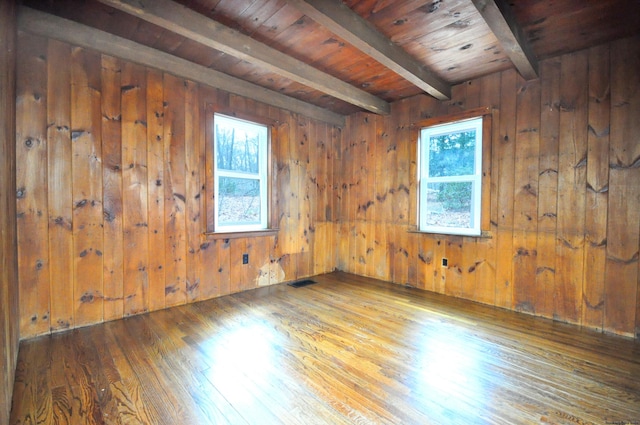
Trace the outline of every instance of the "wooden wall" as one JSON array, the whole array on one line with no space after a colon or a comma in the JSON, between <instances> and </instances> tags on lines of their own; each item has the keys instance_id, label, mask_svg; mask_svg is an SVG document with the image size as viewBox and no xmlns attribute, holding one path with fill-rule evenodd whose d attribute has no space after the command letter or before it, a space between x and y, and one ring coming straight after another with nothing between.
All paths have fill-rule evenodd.
<instances>
[{"instance_id":1,"label":"wooden wall","mask_svg":"<svg viewBox=\"0 0 640 425\"><path fill-rule=\"evenodd\" d=\"M390 117L362 113L351 116L344 130L123 61L52 40L20 34L17 91L16 167L21 337L26 337L90 324L339 269L624 335L637 335L640 327L639 255L640 237L640 80L640 39L629 39L541 62L541 79L527 83L511 70L455 86L453 100L443 103L423 95L394 104ZM490 238L448 237L407 232L416 220L415 121L480 106L495 107L490 165ZM274 202L278 236L223 240L204 237L204 104L209 104L271 119L278 131L272 146L277 167ZM241 265L241 253L250 253L250 265ZM439 267L442 256L449 258L449 268Z\"/></svg>"},{"instance_id":2,"label":"wooden wall","mask_svg":"<svg viewBox=\"0 0 640 425\"><path fill-rule=\"evenodd\" d=\"M23 338L59 330L82 326L334 270L332 222L335 218L332 177L341 130L326 124L172 76L68 44L20 33L17 90L17 123L16 136L18 249L20 289L20 331ZM276 165L274 215L280 230L275 236L215 240L205 236L205 104L271 120L278 133L272 144ZM241 265L242 253L249 253L249 265Z\"/></svg>"},{"instance_id":3,"label":"wooden wall","mask_svg":"<svg viewBox=\"0 0 640 425\"><path fill-rule=\"evenodd\" d=\"M0 424L8 424L18 350L19 335L18 296L18 281L16 249L15 161L13 161L15 149L15 58L16 54L15 35L15 1L1 1L0 6L0 348Z\"/></svg>"},{"instance_id":4,"label":"wooden wall","mask_svg":"<svg viewBox=\"0 0 640 425\"><path fill-rule=\"evenodd\" d=\"M541 62L540 79L527 83L513 71L507 71L455 86L451 102L439 102L424 95L396 103L389 118L362 113L349 117L342 149L343 166L335 170L335 183L339 190L337 269L515 310L629 336L640 337L639 249L640 245L640 38L635 37ZM494 120L490 167L490 238L451 237L407 232L416 221L416 121L481 106L489 106L499 111ZM449 259L449 268L440 267L442 257Z\"/></svg>"}]
</instances>

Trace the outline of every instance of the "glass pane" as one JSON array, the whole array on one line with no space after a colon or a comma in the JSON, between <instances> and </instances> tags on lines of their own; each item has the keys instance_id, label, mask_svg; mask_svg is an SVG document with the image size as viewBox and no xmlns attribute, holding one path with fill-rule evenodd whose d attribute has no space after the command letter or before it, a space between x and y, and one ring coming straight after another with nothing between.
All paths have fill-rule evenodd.
<instances>
[{"instance_id":1,"label":"glass pane","mask_svg":"<svg viewBox=\"0 0 640 425\"><path fill-rule=\"evenodd\" d=\"M255 125L251 125L247 123L238 121L238 125L235 124L233 120L216 118L215 131L216 154L217 166L220 169L242 172L253 173L259 173L259 146L266 141L266 127Z\"/></svg>"},{"instance_id":2,"label":"glass pane","mask_svg":"<svg viewBox=\"0 0 640 425\"><path fill-rule=\"evenodd\" d=\"M221 177L219 180L218 224L223 225L252 224L259 224L261 216L260 213L260 181L257 179L245 179L239 178Z\"/></svg>"},{"instance_id":3,"label":"glass pane","mask_svg":"<svg viewBox=\"0 0 640 425\"><path fill-rule=\"evenodd\" d=\"M475 149L476 143L476 131L472 129L467 130L441 134L432 134L429 138L429 158L428 162L429 170L429 177L460 176L474 174Z\"/></svg>"},{"instance_id":4,"label":"glass pane","mask_svg":"<svg viewBox=\"0 0 640 425\"><path fill-rule=\"evenodd\" d=\"M435 226L465 228L472 228L472 182L453 182L449 183L430 183L427 187L427 199L426 224L430 226Z\"/></svg>"}]
</instances>

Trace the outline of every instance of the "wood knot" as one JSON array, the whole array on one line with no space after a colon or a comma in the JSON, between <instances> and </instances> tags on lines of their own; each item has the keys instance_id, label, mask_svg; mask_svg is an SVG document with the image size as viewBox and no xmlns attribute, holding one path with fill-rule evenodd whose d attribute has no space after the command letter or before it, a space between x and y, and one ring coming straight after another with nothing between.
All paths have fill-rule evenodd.
<instances>
[{"instance_id":1,"label":"wood knot","mask_svg":"<svg viewBox=\"0 0 640 425\"><path fill-rule=\"evenodd\" d=\"M80 299L80 301L83 303L92 303L95 299L94 295L91 293L84 293Z\"/></svg>"}]
</instances>

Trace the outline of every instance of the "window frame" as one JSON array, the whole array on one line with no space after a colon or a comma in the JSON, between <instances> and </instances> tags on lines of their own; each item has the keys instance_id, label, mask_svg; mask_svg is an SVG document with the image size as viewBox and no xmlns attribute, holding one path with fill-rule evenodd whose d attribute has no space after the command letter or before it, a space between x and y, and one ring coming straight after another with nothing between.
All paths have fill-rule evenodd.
<instances>
[{"instance_id":1,"label":"window frame","mask_svg":"<svg viewBox=\"0 0 640 425\"><path fill-rule=\"evenodd\" d=\"M493 135L493 118L498 112L488 107L481 107L458 113L434 118L429 118L416 123L414 127L418 129L416 148L416 179L417 184L416 205L415 232L429 234L434 234L469 237L488 237L491 224L491 206L490 179L491 147ZM423 185L427 184L422 180L422 172L421 161L424 161L421 151L422 147L422 131L426 128L434 128L468 121L475 119L482 119L480 126L482 143L479 147L479 163L476 163L476 170L479 174L478 179L480 185L475 194L479 200L479 210L477 220L477 225L475 229L461 228L453 228L442 226L422 226L423 219L421 215L421 198L423 194ZM478 155L474 159L478 162Z\"/></svg>"},{"instance_id":2,"label":"window frame","mask_svg":"<svg viewBox=\"0 0 640 425\"><path fill-rule=\"evenodd\" d=\"M209 103L206 107L205 120L205 164L206 224L204 234L213 239L221 238L228 239L245 237L266 236L275 234L278 230L274 225L274 207L273 202L276 173L275 166L272 156L272 140L276 138L276 125L270 120L265 118L237 112L232 112L226 109L217 108ZM261 223L260 228L256 226L217 226L217 182L215 156L215 115L267 127L265 175L266 183L265 199L261 199L261 205L266 205L265 217L265 223Z\"/></svg>"}]
</instances>

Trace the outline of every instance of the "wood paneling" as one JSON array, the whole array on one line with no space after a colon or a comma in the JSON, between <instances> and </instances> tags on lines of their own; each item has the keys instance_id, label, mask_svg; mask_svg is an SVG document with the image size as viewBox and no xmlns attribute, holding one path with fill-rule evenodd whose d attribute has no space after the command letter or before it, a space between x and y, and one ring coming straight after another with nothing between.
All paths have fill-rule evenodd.
<instances>
[{"instance_id":1,"label":"wood paneling","mask_svg":"<svg viewBox=\"0 0 640 425\"><path fill-rule=\"evenodd\" d=\"M636 334L638 301L638 196L636 123L637 107L637 37L541 62L541 80L526 83L512 69L455 86L449 103L419 96L395 103L390 117L354 113L343 129L80 48L33 36L21 35L18 68L16 164L22 336L26 337L318 274L335 268L502 307L627 335ZM490 238L453 237L407 233L415 222L416 122L480 106L494 107L491 144L486 147L489 216L482 219ZM273 124L274 199L272 215L280 230L276 236L208 240L202 233L208 219L205 160L208 126L205 105L264 118ZM71 62L68 72L54 73L67 58ZM249 252L250 265L241 265L240 255ZM443 256L451 260L448 269L439 266Z\"/></svg>"},{"instance_id":2,"label":"wood paneling","mask_svg":"<svg viewBox=\"0 0 640 425\"><path fill-rule=\"evenodd\" d=\"M16 90L16 194L19 280L20 284L20 307L21 335L35 334L47 332L49 325L49 311L50 277L49 270L47 186L47 40L40 38L21 35L18 44L25 53L18 56Z\"/></svg>"},{"instance_id":3,"label":"wood paneling","mask_svg":"<svg viewBox=\"0 0 640 425\"><path fill-rule=\"evenodd\" d=\"M94 52L79 48L73 48L71 56L71 173L72 190L71 203L72 207L73 263L73 298L75 325L81 326L102 321L103 315L103 239L103 173L101 125L102 120L101 89L101 63L100 56ZM65 161L53 157L51 161ZM54 191L51 196L58 196ZM54 293L56 288L51 288Z\"/></svg>"},{"instance_id":4,"label":"wood paneling","mask_svg":"<svg viewBox=\"0 0 640 425\"><path fill-rule=\"evenodd\" d=\"M103 237L105 242L103 252L103 282L104 304L103 308L104 320L111 320L122 316L124 307L123 298L123 237L123 200L122 159L121 139L122 135L121 85L122 65L121 61L114 57L102 56L102 127L103 213L104 219L103 226Z\"/></svg>"},{"instance_id":5,"label":"wood paneling","mask_svg":"<svg viewBox=\"0 0 640 425\"><path fill-rule=\"evenodd\" d=\"M350 116L343 150L344 166L334 171L336 187L342 187L339 229L356 229L339 233L350 240L338 243L338 269L376 277L506 308L626 335L637 337L640 221L640 191L638 126L640 38L636 37L540 62L541 80L526 82L511 70L455 86L451 102L432 102L421 96L394 103L391 117L382 120L365 113ZM406 228L416 221L406 217L414 213L417 122L422 117L435 117L480 106L496 108L490 152L490 202L489 239L418 234L416 242ZM375 244L386 240L385 256L376 259L376 268L361 267L357 261L371 238ZM361 191L362 178L374 173L378 177L373 187ZM362 231L370 219L377 222L372 231ZM449 268L440 268L441 257L449 258ZM367 151L376 151L376 156L366 156ZM366 215L358 211L367 204Z\"/></svg>"},{"instance_id":6,"label":"wood paneling","mask_svg":"<svg viewBox=\"0 0 640 425\"><path fill-rule=\"evenodd\" d=\"M16 147L18 191L11 197L18 209L18 224L22 334L25 338L62 329L81 326L330 271L334 268L333 234L335 215L332 173L334 148L340 144L340 130L323 122L267 106L158 71L53 40L22 34L19 41ZM206 200L205 148L207 141L205 104L259 117L273 123L274 191L277 195L272 216L280 218L278 236L252 237L227 240L209 239L203 234L207 221ZM249 253L250 265L241 265L242 253Z\"/></svg>"},{"instance_id":7,"label":"wood paneling","mask_svg":"<svg viewBox=\"0 0 640 425\"><path fill-rule=\"evenodd\" d=\"M0 2L0 230L0 403L0 424L9 423L14 378L18 353L19 332L18 275L17 264L16 207L15 196L16 190L15 157L15 118L16 106L15 77L16 49L15 2L11 0Z\"/></svg>"},{"instance_id":8,"label":"wood paneling","mask_svg":"<svg viewBox=\"0 0 640 425\"><path fill-rule=\"evenodd\" d=\"M637 71L640 67L640 59L638 38L620 41L611 52L611 100L609 158L609 197L607 219L607 235L604 310L604 328L609 331L624 329L629 332L635 327L636 338L640 338L640 322L638 298L640 235L638 231L640 219L640 119L640 75Z\"/></svg>"}]
</instances>

